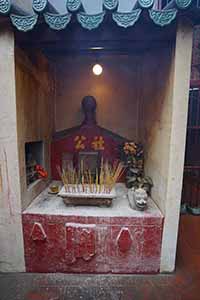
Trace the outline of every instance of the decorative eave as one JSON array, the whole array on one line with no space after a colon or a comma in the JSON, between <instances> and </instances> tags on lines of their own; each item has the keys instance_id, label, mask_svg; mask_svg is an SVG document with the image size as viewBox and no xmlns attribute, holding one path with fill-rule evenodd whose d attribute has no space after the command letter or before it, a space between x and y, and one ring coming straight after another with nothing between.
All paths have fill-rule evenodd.
<instances>
[{"instance_id":1,"label":"decorative eave","mask_svg":"<svg viewBox=\"0 0 200 300\"><path fill-rule=\"evenodd\" d=\"M119 0L102 0L102 12L95 14L87 14L81 0L62 0L66 2L66 13L62 14L58 13L48 0L32 0L33 13L29 15L25 13L16 6L12 0L0 0L0 14L9 17L13 26L17 28L20 31L26 32L32 30L37 24L39 19L43 19L46 24L53 30L63 30L71 21L75 17L82 27L88 30L97 29L104 20L106 14L110 13L114 22L119 26L126 28L133 26L140 18L144 11L146 11L151 21L159 26L166 26L172 23L179 15L183 15L191 19L192 21L200 23L200 9L196 0L171 0L168 5L160 10L154 8L154 0L137 0L132 10L128 12L121 12L119 9Z\"/></svg>"}]
</instances>

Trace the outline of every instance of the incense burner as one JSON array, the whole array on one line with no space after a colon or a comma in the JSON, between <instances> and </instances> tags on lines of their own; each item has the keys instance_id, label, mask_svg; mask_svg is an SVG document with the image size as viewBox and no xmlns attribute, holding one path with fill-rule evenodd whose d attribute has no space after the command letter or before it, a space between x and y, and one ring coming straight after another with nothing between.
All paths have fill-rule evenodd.
<instances>
[{"instance_id":1,"label":"incense burner","mask_svg":"<svg viewBox=\"0 0 200 300\"><path fill-rule=\"evenodd\" d=\"M62 197L65 204L68 205L73 205L77 206L81 205L86 206L106 206L108 207L112 205L112 200L116 197L116 193L115 188L112 188L112 190L108 190L110 189L104 185L103 186L99 185L93 185L92 187L88 185L85 185L84 188L80 185L70 185L70 186L67 191L63 185L63 187L59 193L58 196Z\"/></svg>"}]
</instances>

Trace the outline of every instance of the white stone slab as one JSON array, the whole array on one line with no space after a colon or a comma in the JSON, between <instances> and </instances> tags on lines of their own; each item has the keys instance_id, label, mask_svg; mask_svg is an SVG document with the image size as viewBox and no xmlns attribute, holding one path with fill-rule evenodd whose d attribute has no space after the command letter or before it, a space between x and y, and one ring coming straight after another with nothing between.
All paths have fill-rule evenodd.
<instances>
[{"instance_id":1,"label":"white stone slab","mask_svg":"<svg viewBox=\"0 0 200 300\"><path fill-rule=\"evenodd\" d=\"M124 184L117 184L115 188L116 190L116 197L113 201L113 205L110 207L103 207L81 206L66 206L64 203L62 198L56 195L48 194L49 188L43 191L22 214L37 214L41 215L43 214L47 215L78 216L84 216L107 217L137 217L141 218L146 217L163 217L159 209L153 201L152 199L149 199L148 209L144 211L137 211L130 208L127 196L127 190Z\"/></svg>"}]
</instances>

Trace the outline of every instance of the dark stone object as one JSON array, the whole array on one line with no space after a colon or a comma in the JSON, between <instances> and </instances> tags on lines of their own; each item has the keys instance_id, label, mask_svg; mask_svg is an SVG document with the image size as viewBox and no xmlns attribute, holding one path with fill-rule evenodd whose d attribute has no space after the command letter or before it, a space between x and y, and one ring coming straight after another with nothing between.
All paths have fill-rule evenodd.
<instances>
[{"instance_id":1,"label":"dark stone object","mask_svg":"<svg viewBox=\"0 0 200 300\"><path fill-rule=\"evenodd\" d=\"M83 125L95 125L96 123L96 110L97 104L95 98L92 96L85 96L82 101L82 109L84 113L84 120L82 124Z\"/></svg>"}]
</instances>

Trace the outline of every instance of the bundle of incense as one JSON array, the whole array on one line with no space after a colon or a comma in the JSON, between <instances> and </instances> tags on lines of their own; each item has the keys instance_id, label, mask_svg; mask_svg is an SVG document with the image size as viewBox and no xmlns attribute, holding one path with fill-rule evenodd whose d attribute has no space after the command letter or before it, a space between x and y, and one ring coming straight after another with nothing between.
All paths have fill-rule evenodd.
<instances>
[{"instance_id":1,"label":"bundle of incense","mask_svg":"<svg viewBox=\"0 0 200 300\"><path fill-rule=\"evenodd\" d=\"M84 166L83 161L81 161L80 170L77 171L76 169L70 167L65 170L61 171L61 167L57 166L57 170L65 188L66 192L75 193L90 193L95 194L106 193L110 193L117 181L122 175L124 171L124 167L122 163L116 162L112 165L107 162L104 163L102 158L99 173L97 168L95 171L95 175L92 176L92 173L90 169L84 170Z\"/></svg>"},{"instance_id":2,"label":"bundle of incense","mask_svg":"<svg viewBox=\"0 0 200 300\"><path fill-rule=\"evenodd\" d=\"M95 192L93 190L93 186L91 172L92 171L88 170L88 177L89 187L90 193L91 193Z\"/></svg>"},{"instance_id":3,"label":"bundle of incense","mask_svg":"<svg viewBox=\"0 0 200 300\"><path fill-rule=\"evenodd\" d=\"M96 168L96 176L95 189L95 193L99 192L98 191L98 183L99 179L98 176L99 178L98 174L98 170Z\"/></svg>"},{"instance_id":4,"label":"bundle of incense","mask_svg":"<svg viewBox=\"0 0 200 300\"><path fill-rule=\"evenodd\" d=\"M111 190L112 179L111 178L111 168L110 170L109 166L107 162L105 165L105 183L106 181L105 189L108 194Z\"/></svg>"},{"instance_id":5,"label":"bundle of incense","mask_svg":"<svg viewBox=\"0 0 200 300\"><path fill-rule=\"evenodd\" d=\"M61 173L61 169L60 166L56 166L57 168L58 173L60 177L61 178L66 191L69 192L70 190L68 182L66 175L63 171Z\"/></svg>"},{"instance_id":6,"label":"bundle of incense","mask_svg":"<svg viewBox=\"0 0 200 300\"><path fill-rule=\"evenodd\" d=\"M104 174L103 165L101 165L100 171L99 186L99 193L103 192L102 191L102 187L104 182Z\"/></svg>"}]
</instances>

